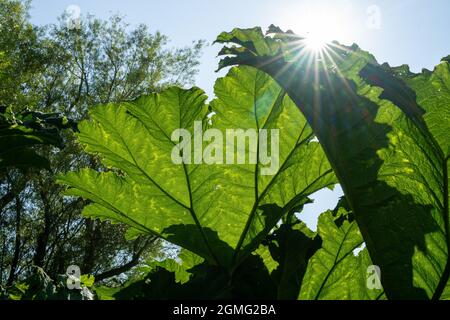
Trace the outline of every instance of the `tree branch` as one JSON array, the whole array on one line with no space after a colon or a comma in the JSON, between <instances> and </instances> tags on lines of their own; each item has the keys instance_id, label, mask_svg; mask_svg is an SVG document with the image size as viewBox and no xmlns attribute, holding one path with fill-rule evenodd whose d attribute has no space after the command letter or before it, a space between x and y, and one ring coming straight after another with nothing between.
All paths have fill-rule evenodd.
<instances>
[{"instance_id":1,"label":"tree branch","mask_svg":"<svg viewBox=\"0 0 450 320\"><path fill-rule=\"evenodd\" d=\"M111 277L116 276L128 271L134 267L138 264L141 256L148 247L155 242L159 238L155 237L151 237L146 240L144 244L141 248L134 252L131 260L123 265L104 272L99 274L95 275L95 282L99 282L103 280ZM138 247L139 240L137 238L134 248Z\"/></svg>"}]
</instances>

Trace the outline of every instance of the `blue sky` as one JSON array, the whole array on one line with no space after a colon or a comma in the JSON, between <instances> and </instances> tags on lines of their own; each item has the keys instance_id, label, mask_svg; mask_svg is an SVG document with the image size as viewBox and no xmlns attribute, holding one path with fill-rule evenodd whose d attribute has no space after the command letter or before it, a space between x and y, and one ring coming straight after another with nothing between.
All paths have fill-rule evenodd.
<instances>
[{"instance_id":1,"label":"blue sky","mask_svg":"<svg viewBox=\"0 0 450 320\"><path fill-rule=\"evenodd\" d=\"M424 68L432 69L443 57L450 54L450 44L448 32L450 28L450 0L442 0L303 0L208 0L146 0L33 0L32 5L31 16L33 24L44 24L55 22L57 17L70 5L78 5L82 14L91 13L98 17L105 18L114 13L121 13L131 25L146 23L152 31L158 30L170 38L172 46L185 46L198 39L203 39L211 43L220 32L229 31L235 27L248 27L261 26L264 30L272 23L286 29L291 29L301 35L315 34L347 44L356 43L362 48L372 53L379 62L388 62L392 65L409 64L412 70L417 72ZM196 85L202 88L211 96L215 79L224 73L215 73L218 61L216 55L221 46L209 46L204 50L199 73L196 79ZM304 213L309 224L314 226L316 215L325 209L333 207L341 192L322 191L316 198L316 204L307 208Z\"/></svg>"}]
</instances>

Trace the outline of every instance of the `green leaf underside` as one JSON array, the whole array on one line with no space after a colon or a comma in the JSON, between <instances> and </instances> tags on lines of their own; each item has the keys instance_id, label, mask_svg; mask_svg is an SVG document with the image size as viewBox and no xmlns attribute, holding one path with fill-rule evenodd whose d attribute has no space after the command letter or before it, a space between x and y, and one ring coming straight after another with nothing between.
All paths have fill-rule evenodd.
<instances>
[{"instance_id":1,"label":"green leaf underside","mask_svg":"<svg viewBox=\"0 0 450 320\"><path fill-rule=\"evenodd\" d=\"M194 268L194 267L203 263L204 259L193 253L183 248L178 255L177 260L173 259L166 259L161 261L157 260L150 261L149 263L143 266L138 268L141 275L146 275L150 273L159 267L164 269L170 272L174 273L176 282L182 284L186 283L190 280L191 274L190 269Z\"/></svg>"},{"instance_id":2,"label":"green leaf underside","mask_svg":"<svg viewBox=\"0 0 450 320\"><path fill-rule=\"evenodd\" d=\"M450 128L447 120L449 103L443 96L430 103L433 107L424 102L429 93L417 91L417 102L414 91L380 67L372 56L356 47L349 48L334 44L328 53L332 60L325 55L315 71L307 52L301 50L300 39L286 33L273 36L264 36L259 28L243 30L238 29L219 35L218 42L232 42L240 47L224 48L220 53L230 55L221 61L220 67L239 64L255 67L271 75L289 95L305 116L326 153L350 203L374 264L381 267L383 286L388 298L439 298L442 287L448 280L448 220L448 177L446 159ZM428 117L423 115L424 110L430 112Z\"/></svg>"},{"instance_id":3,"label":"green leaf underside","mask_svg":"<svg viewBox=\"0 0 450 320\"><path fill-rule=\"evenodd\" d=\"M331 187L337 182L319 144L312 141L313 135L305 120L292 102L275 82L262 72L247 67L233 68L226 77L218 80L215 87L216 98L209 106L214 113L212 124L208 124L208 109L204 92L197 88L187 90L171 88L160 93L142 97L132 102L115 105L102 105L90 110L90 120L79 124L79 139L89 153L101 154L103 164L115 170L107 172L97 172L87 169L60 177L59 181L70 186L67 194L83 197L93 202L84 209L84 215L95 218L108 219L127 224L139 232L156 234L199 255L213 263L234 268L257 247L259 243L286 212L293 209L309 195L325 187ZM280 144L280 164L278 172L271 176L261 176L261 164L173 164L171 155L176 143L170 140L174 129L184 128L194 136L194 121L202 121L203 129L218 129L226 136L225 129L279 129ZM247 158L250 149L247 142ZM225 156L226 143L222 148ZM203 150L209 143L204 142ZM195 155L192 147L192 160Z\"/></svg>"},{"instance_id":4,"label":"green leaf underside","mask_svg":"<svg viewBox=\"0 0 450 320\"><path fill-rule=\"evenodd\" d=\"M450 153L450 64L448 60L443 59L435 68L432 73L425 70L420 74L412 74L406 66L389 69L398 77L407 83L416 92L418 104L425 110L424 119L427 124L430 131L444 153L445 161L444 167L446 170L444 173L444 180L447 176L446 195L447 200L444 204L447 213L449 210L449 196L448 187L450 178L448 174L450 167L450 160L449 162ZM450 279L441 295L441 299L450 299ZM448 245L450 248L450 237L447 237ZM449 230L448 224L446 228L448 234ZM446 223L450 223L449 218Z\"/></svg>"},{"instance_id":5,"label":"green leaf underside","mask_svg":"<svg viewBox=\"0 0 450 320\"><path fill-rule=\"evenodd\" d=\"M354 251L363 245L363 240L358 227L355 221L351 221L345 217L345 210L341 209L336 218L331 211L325 212L319 217L318 228L318 234L322 240L322 246L310 259L300 292L299 299L304 300L368 300L373 300L383 298L383 289L369 289L367 286L367 269L372 263L366 248L364 249L355 256ZM339 218L344 218L342 222L337 222Z\"/></svg>"},{"instance_id":6,"label":"green leaf underside","mask_svg":"<svg viewBox=\"0 0 450 320\"><path fill-rule=\"evenodd\" d=\"M272 235L268 244L260 246L254 253L260 256L277 285L277 299L324 300L377 300L386 298L382 287L368 287L369 272L368 268L373 265L366 248L361 248L364 244L363 239L356 223L352 217L345 209L341 208L322 213L319 218L317 233L310 231L304 223L295 222L293 225L285 224L276 229Z\"/></svg>"}]
</instances>

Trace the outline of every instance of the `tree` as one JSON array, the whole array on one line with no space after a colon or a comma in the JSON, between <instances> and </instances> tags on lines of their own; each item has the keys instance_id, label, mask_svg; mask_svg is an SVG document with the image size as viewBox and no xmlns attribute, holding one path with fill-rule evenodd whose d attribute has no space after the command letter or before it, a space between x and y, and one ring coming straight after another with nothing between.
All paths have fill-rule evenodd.
<instances>
[{"instance_id":1,"label":"tree","mask_svg":"<svg viewBox=\"0 0 450 320\"><path fill-rule=\"evenodd\" d=\"M88 106L134 99L142 94L161 90L170 85L192 85L203 41L194 42L191 47L175 49L167 47L168 38L158 32L152 33L144 24L131 29L120 16L114 16L107 20L101 20L91 16L83 17L79 28L73 29L68 27L66 14L61 16L58 23L41 27L33 26L28 21L29 2L0 0L0 102L18 112L26 108L40 112L53 113L78 121L85 118ZM78 214L87 203L81 199L69 199L61 194L63 187L54 183L55 175L86 166L104 171L96 156L87 155L75 140L75 133L69 130L62 132L64 147L58 151L52 146L34 146L33 150L49 161L50 166L45 170L29 170L25 172L9 167L0 178L0 203L1 207L0 232L0 284L11 284L17 279L28 275L32 265L39 266L52 277L64 272L70 264L78 264L84 273L95 273L101 279L116 275L128 270L140 262L143 257L156 253L160 245L153 237L139 237L132 240L125 239L126 227L83 218Z\"/></svg>"},{"instance_id":2,"label":"tree","mask_svg":"<svg viewBox=\"0 0 450 320\"><path fill-rule=\"evenodd\" d=\"M28 21L28 17L29 2L6 0L0 0L0 32L1 36L0 41L0 105L11 106L15 111L15 108L23 108L34 104L34 92L30 89L37 84L36 74L41 72L48 59L43 51L43 47L40 40L41 32L41 28L34 28Z\"/></svg>"}]
</instances>

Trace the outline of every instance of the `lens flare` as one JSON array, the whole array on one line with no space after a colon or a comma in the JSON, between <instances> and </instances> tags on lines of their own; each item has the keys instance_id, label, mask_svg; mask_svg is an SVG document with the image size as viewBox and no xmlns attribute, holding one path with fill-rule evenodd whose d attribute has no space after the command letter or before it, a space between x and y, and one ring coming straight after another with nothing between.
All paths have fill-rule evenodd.
<instances>
[{"instance_id":1,"label":"lens flare","mask_svg":"<svg viewBox=\"0 0 450 320\"><path fill-rule=\"evenodd\" d=\"M305 43L305 47L309 50L316 52L318 51L322 51L327 45L329 41L326 37L318 35L311 34L306 37L304 41Z\"/></svg>"}]
</instances>

